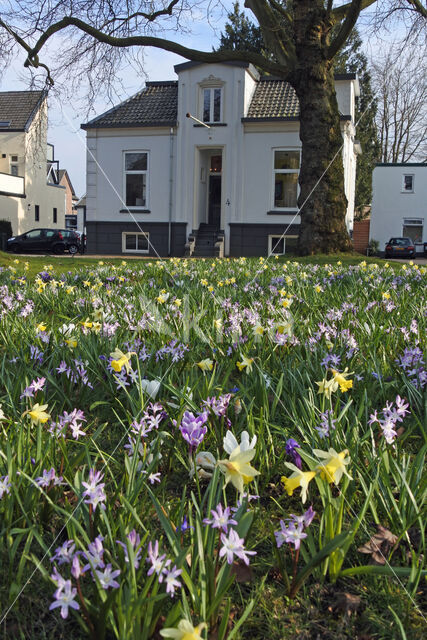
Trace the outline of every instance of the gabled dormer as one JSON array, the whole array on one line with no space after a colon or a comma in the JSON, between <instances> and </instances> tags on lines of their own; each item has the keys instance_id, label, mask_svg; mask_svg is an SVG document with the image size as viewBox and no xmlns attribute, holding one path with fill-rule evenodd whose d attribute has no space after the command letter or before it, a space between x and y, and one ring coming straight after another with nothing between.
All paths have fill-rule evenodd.
<instances>
[{"instance_id":1,"label":"gabled dormer","mask_svg":"<svg viewBox=\"0 0 427 640\"><path fill-rule=\"evenodd\" d=\"M244 62L233 62L210 64L195 62L187 62L175 66L174 69L178 76L178 121L182 123L185 116L189 113L201 122L213 126L229 126L235 122L239 122L248 109L259 75L254 66ZM204 126L193 122L193 126Z\"/></svg>"}]
</instances>

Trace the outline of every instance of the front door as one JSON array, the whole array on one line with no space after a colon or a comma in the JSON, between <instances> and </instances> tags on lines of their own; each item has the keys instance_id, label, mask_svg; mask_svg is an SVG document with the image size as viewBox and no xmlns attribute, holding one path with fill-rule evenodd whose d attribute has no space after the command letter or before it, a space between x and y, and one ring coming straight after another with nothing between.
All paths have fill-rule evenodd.
<instances>
[{"instance_id":1,"label":"front door","mask_svg":"<svg viewBox=\"0 0 427 640\"><path fill-rule=\"evenodd\" d=\"M210 175L209 178L208 209L208 224L213 225L218 229L220 229L221 221L221 175Z\"/></svg>"}]
</instances>

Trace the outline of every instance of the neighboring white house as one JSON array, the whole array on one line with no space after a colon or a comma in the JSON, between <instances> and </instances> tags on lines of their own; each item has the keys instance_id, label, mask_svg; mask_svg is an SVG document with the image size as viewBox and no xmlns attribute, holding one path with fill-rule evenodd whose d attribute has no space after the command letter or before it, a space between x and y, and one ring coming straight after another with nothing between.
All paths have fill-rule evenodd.
<instances>
[{"instance_id":1,"label":"neighboring white house","mask_svg":"<svg viewBox=\"0 0 427 640\"><path fill-rule=\"evenodd\" d=\"M277 253L284 253L295 247L300 220L296 215L301 148L299 136L299 103L289 83L270 77L261 77L253 66L245 63L211 64L188 62L175 66L178 81L148 82L142 91L81 127L87 131L87 179L86 212L87 246L89 252L150 254L181 256L195 249L195 255L214 255L213 247L217 242L217 251L232 256L266 255L272 249ZM354 102L360 91L356 74L336 75L336 89L342 124L345 185L348 200L347 225L351 231L353 220L357 142L354 138ZM286 228L286 238L277 242Z\"/></svg>"},{"instance_id":2,"label":"neighboring white house","mask_svg":"<svg viewBox=\"0 0 427 640\"><path fill-rule=\"evenodd\" d=\"M423 252L423 243L427 241L427 163L391 163L387 164L377 164L373 172L373 191L370 230L370 239L379 241L381 251L385 249L385 244L393 237L410 237L415 244L417 253Z\"/></svg>"},{"instance_id":3,"label":"neighboring white house","mask_svg":"<svg viewBox=\"0 0 427 640\"><path fill-rule=\"evenodd\" d=\"M36 227L63 228L65 223L66 197L65 187L59 185L58 164L54 157L53 146L47 143L47 93L42 91L8 91L0 93L0 219L11 220L13 234L17 235Z\"/></svg>"}]
</instances>

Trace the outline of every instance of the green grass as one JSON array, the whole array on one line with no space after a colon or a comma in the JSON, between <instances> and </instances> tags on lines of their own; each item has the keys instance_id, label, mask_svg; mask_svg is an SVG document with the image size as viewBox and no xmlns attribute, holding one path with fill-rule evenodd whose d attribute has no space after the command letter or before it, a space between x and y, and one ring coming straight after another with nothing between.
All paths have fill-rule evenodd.
<instances>
[{"instance_id":1,"label":"green grass","mask_svg":"<svg viewBox=\"0 0 427 640\"><path fill-rule=\"evenodd\" d=\"M210 640L226 640L235 629L233 640L293 640L298 639L421 640L424 631L422 613L426 600L425 558L425 512L426 480L422 473L427 444L425 393L398 361L409 348L426 349L425 270L355 255L280 260L128 260L83 258L23 257L1 254L0 287L0 408L0 480L8 476L11 486L0 498L0 616L12 606L0 629L0 638L75 639L91 637L81 608L63 621L58 610L48 611L56 587L50 579L53 550L68 539L84 552L96 535L104 536L105 560L120 571L120 589L105 592L88 573L81 579L83 599L96 630L91 638L159 639L158 629L175 625L183 617L209 622ZM225 419L210 413L202 448L220 460L228 457L222 441L229 428L239 438L244 429L257 438L252 464L260 474L248 488L261 498L241 507L235 515L246 549L255 550L248 569L232 568L218 558L219 533L201 522L219 502L235 506L238 495L231 483L225 488L219 468L211 481L190 477L189 449L177 427L185 410L201 413L206 399L231 393ZM126 353L133 375L162 382L157 399L168 416L137 441L142 445L131 458L125 448L133 422L141 420L150 402L140 382L122 370L127 386L120 386L108 360L117 348ZM310 504L316 512L295 567L297 575L306 565L312 569L292 600L286 584L286 571L292 584L293 560L290 544L275 549L273 533L290 514L301 514ZM157 539L170 560L184 570L175 599L165 595L165 586L147 577L147 544ZM376 532L376 524L389 528L400 544L384 550L388 562L399 575L373 575L368 556L357 551ZM304 469L314 471L305 505L298 486L290 497L280 478L289 474L286 440L297 439ZM393 444L387 444L378 423L369 424L370 415L394 402L399 394L411 407ZM313 450L348 451L347 476L329 486L316 470L319 460ZM104 472L106 510L92 512L80 499L91 468ZM69 429L64 438L51 434L61 415L76 408L85 412L84 435L75 440ZM318 392L321 379L333 380L332 365L322 364L332 354L340 358L335 366L354 382L346 392L337 387L329 397ZM133 571L116 542L134 530L142 537L140 567ZM39 490L35 480L52 467L64 484ZM28 412L38 402L52 417L43 425L32 424ZM322 438L317 428L326 408L336 422L328 437ZM343 593L361 600L351 615L342 607ZM40 377L46 379L34 396L26 397L23 390ZM33 276L52 264L52 277L42 285ZM213 369L203 372L196 363L211 358ZM330 545L354 529L348 544ZM185 533L175 529L186 516L190 527ZM71 566L60 563L58 570L68 578ZM326 548L330 551L313 566L309 565ZM252 359L252 367L239 367L244 357ZM147 479L158 471L160 483ZM362 574L347 573L367 565ZM242 581L232 583L232 570ZM72 334L76 344L65 341Z\"/></svg>"},{"instance_id":2,"label":"green grass","mask_svg":"<svg viewBox=\"0 0 427 640\"><path fill-rule=\"evenodd\" d=\"M29 266L27 277L33 277L48 265L53 265L56 276L69 272L73 273L80 270L94 268L98 265L100 261L107 265L120 266L123 260L135 265L152 260L157 260L157 257L140 257L126 256L115 258L95 258L88 256L70 256L66 255L58 256L52 254L27 256L16 255L0 251L0 267L15 267L20 274L26 261ZM314 256L297 257L292 255L280 257L279 262L297 262L301 264L334 264L339 261L346 266L359 264L364 261L370 264L384 264L388 262L380 258L366 257L356 253L348 254L321 254ZM401 268L399 263L388 261L393 269L397 270ZM168 258L161 259L167 262ZM19 263L15 264L17 259Z\"/></svg>"}]
</instances>

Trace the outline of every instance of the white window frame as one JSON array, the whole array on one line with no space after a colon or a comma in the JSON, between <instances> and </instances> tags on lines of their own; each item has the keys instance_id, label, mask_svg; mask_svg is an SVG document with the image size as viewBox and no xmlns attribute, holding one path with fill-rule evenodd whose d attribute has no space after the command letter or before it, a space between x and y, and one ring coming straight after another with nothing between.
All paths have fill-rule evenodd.
<instances>
[{"instance_id":1,"label":"white window frame","mask_svg":"<svg viewBox=\"0 0 427 640\"><path fill-rule=\"evenodd\" d=\"M217 84L213 85L200 85L200 120L207 124L211 124L215 125L224 122L224 89L222 84ZM220 115L219 120L214 120L214 91L219 89L220 93ZM209 90L210 94L210 115L209 120L204 120L204 92Z\"/></svg>"},{"instance_id":2,"label":"white window frame","mask_svg":"<svg viewBox=\"0 0 427 640\"><path fill-rule=\"evenodd\" d=\"M285 235L285 236L277 234L268 234L268 255L286 255L286 239L289 238L296 239L299 237L296 235ZM283 253L272 252L275 245L279 239L283 239Z\"/></svg>"},{"instance_id":3,"label":"white window frame","mask_svg":"<svg viewBox=\"0 0 427 640\"><path fill-rule=\"evenodd\" d=\"M122 232L122 253L126 253L149 254L150 243L149 236L150 236L149 232ZM126 236L134 236L144 236L147 240L147 249L126 249Z\"/></svg>"},{"instance_id":4,"label":"white window frame","mask_svg":"<svg viewBox=\"0 0 427 640\"><path fill-rule=\"evenodd\" d=\"M402 188L401 192L404 193L414 193L414 186L415 178L415 174L411 174L405 173L402 177ZM405 178L407 177L411 177L412 179L412 188L410 189L406 189L405 186Z\"/></svg>"},{"instance_id":5,"label":"white window frame","mask_svg":"<svg viewBox=\"0 0 427 640\"><path fill-rule=\"evenodd\" d=\"M296 207L277 207L275 204L275 178L276 174L291 173L295 173L299 176L301 168L301 147L280 147L278 148L273 148L272 161L272 195L271 199L272 203L272 209L274 210L286 212L288 211L295 212L298 208L297 202L295 206ZM299 166L298 170L292 169L275 169L275 153L281 151L295 151L299 152ZM297 201L299 196L300 190L299 181L297 181Z\"/></svg>"},{"instance_id":6,"label":"white window frame","mask_svg":"<svg viewBox=\"0 0 427 640\"><path fill-rule=\"evenodd\" d=\"M414 227L421 228L421 239L413 244L422 244L424 235L424 218L403 218L402 225L402 237L409 237L405 235L405 228Z\"/></svg>"},{"instance_id":7,"label":"white window frame","mask_svg":"<svg viewBox=\"0 0 427 640\"><path fill-rule=\"evenodd\" d=\"M150 191L149 186L150 164L150 154L148 150L138 149L128 149L123 151L123 198L124 206L131 211L138 209L149 209L149 197ZM126 180L127 174L133 175L144 174L146 175L146 201L144 205L127 205ZM138 170L132 171L126 170L126 154L146 154L147 158L147 170Z\"/></svg>"}]
</instances>

